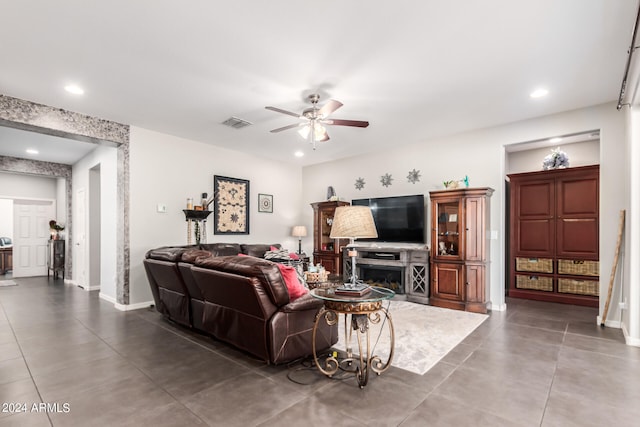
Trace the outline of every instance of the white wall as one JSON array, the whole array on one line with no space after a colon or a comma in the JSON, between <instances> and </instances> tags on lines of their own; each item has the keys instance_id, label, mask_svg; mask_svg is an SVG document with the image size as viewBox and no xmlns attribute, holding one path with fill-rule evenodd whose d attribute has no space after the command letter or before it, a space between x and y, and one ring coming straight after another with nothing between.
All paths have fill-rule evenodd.
<instances>
[{"instance_id":1,"label":"white wall","mask_svg":"<svg viewBox=\"0 0 640 427\"><path fill-rule=\"evenodd\" d=\"M100 293L116 301L117 267L117 208L116 203L117 199L117 149L99 145L95 150L73 165L72 176L73 200L78 189L85 189L87 193L84 212L89 213L90 187L90 169L100 164L100 182L101 210L100 217L101 225L100 252L101 256L100 263ZM78 221L74 220L73 227L73 236L74 242L68 242L74 249L73 260L84 259L84 266L74 264L73 279L77 280L79 268L84 268L87 274L85 276L88 280L90 257L78 257L75 243L82 233L77 229ZM77 212L76 205L75 199L73 212ZM87 242L87 249L91 242Z\"/></svg>"},{"instance_id":2,"label":"white wall","mask_svg":"<svg viewBox=\"0 0 640 427\"><path fill-rule=\"evenodd\" d=\"M0 172L0 198L9 198L16 199L20 198L29 199L35 199L56 200L56 178L14 173Z\"/></svg>"},{"instance_id":3,"label":"white wall","mask_svg":"<svg viewBox=\"0 0 640 427\"><path fill-rule=\"evenodd\" d=\"M507 174L537 171L542 170L543 159L551 153L551 149L547 147L508 153L505 169ZM595 165L600 163L600 145L599 140L593 140L569 144L559 145L555 145L552 149L559 148L566 153L569 159L570 167L575 167L591 165Z\"/></svg>"},{"instance_id":4,"label":"white wall","mask_svg":"<svg viewBox=\"0 0 640 427\"><path fill-rule=\"evenodd\" d=\"M429 190L442 189L444 180L460 179L468 174L471 187L493 187L496 191L491 199L491 229L498 231L498 239L491 242L490 290L492 309L505 309L505 262L504 258L505 202L504 186L505 174L505 145L548 138L555 135L574 134L595 129L600 130L601 187L600 226L600 263L602 272L610 271L615 244L619 209L627 209L629 172L622 155L626 150L624 134L624 115L618 113L613 103L593 107L430 140L418 141L408 146L396 147L390 140L389 149L385 151L303 168L303 191L302 210L305 216L303 223L309 227L312 223L312 212L308 206L310 202L324 200L327 186L333 185L338 195L346 200L365 197L391 196L422 193L428 195ZM407 183L408 172L414 168L422 174L419 184ZM391 187L382 187L379 176L391 173L394 179ZM366 185L361 191L355 190L354 183L358 177L365 178ZM619 319L620 313L617 307L612 307L610 317ZM601 280L600 293L606 295L607 280ZM309 252L310 245L308 239L304 248ZM603 311L604 297L599 306Z\"/></svg>"},{"instance_id":5,"label":"white wall","mask_svg":"<svg viewBox=\"0 0 640 427\"><path fill-rule=\"evenodd\" d=\"M297 240L290 236L291 227L301 221L300 212L302 187L301 168L210 145L139 128L132 127L130 138L130 304L152 301L152 296L142 263L145 253L150 249L166 245L183 245L187 243L185 216L182 210L186 208L186 199L190 197L198 204L201 193L206 192L211 195L213 191L213 176L217 175L250 180L250 235L213 235L213 213L207 223L207 242L272 243L279 243L293 251L297 248ZM257 205L258 192L273 195L273 213L259 213ZM167 213L159 213L155 210L158 204L166 205Z\"/></svg>"},{"instance_id":6,"label":"white wall","mask_svg":"<svg viewBox=\"0 0 640 427\"><path fill-rule=\"evenodd\" d=\"M627 277L623 291L623 297L628 306L627 310L623 310L623 327L627 343L640 347L640 214L640 157L640 116L640 99L637 95L635 104L627 109L628 125L627 141L628 145L628 155L631 160L631 175L629 192L631 201L626 217L627 236L623 256L629 268L624 270L625 277Z\"/></svg>"}]
</instances>

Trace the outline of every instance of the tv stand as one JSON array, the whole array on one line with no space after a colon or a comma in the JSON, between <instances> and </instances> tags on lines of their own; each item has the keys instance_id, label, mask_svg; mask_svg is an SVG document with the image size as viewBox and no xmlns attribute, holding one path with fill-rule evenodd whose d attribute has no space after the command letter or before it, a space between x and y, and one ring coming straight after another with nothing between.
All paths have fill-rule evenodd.
<instances>
[{"instance_id":1,"label":"tv stand","mask_svg":"<svg viewBox=\"0 0 640 427\"><path fill-rule=\"evenodd\" d=\"M352 270L351 259L347 253L349 249L355 248L358 253L356 260L356 272L359 279L374 286L383 286L391 289L408 301L429 304L429 252L427 246L423 244L392 243L368 242L357 243L344 248L343 267L345 281L350 279Z\"/></svg>"},{"instance_id":2,"label":"tv stand","mask_svg":"<svg viewBox=\"0 0 640 427\"><path fill-rule=\"evenodd\" d=\"M378 259L395 260L399 260L400 258L400 253L398 252L379 252L381 251L369 252L368 251L363 253L366 254L361 258L372 259Z\"/></svg>"}]
</instances>

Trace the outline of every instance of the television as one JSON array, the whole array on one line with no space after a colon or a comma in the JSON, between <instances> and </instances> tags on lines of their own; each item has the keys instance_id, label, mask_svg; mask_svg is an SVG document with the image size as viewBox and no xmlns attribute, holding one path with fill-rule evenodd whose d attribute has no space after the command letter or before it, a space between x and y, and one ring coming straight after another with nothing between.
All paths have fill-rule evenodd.
<instances>
[{"instance_id":1,"label":"television","mask_svg":"<svg viewBox=\"0 0 640 427\"><path fill-rule=\"evenodd\" d=\"M366 239L357 239L360 241L373 241L392 242L415 243L425 243L425 212L424 195L405 196L361 199L356 199L352 200L352 205L370 206L378 234L378 238Z\"/></svg>"}]
</instances>

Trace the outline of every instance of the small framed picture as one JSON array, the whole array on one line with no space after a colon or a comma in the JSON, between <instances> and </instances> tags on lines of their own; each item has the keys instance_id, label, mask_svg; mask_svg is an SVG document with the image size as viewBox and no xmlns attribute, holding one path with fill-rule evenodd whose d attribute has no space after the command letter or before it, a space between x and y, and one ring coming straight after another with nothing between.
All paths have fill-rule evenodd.
<instances>
[{"instance_id":1,"label":"small framed picture","mask_svg":"<svg viewBox=\"0 0 640 427\"><path fill-rule=\"evenodd\" d=\"M457 214L449 214L449 222L457 222Z\"/></svg>"},{"instance_id":2,"label":"small framed picture","mask_svg":"<svg viewBox=\"0 0 640 427\"><path fill-rule=\"evenodd\" d=\"M261 212L269 213L273 213L273 195L265 194L258 194L258 211Z\"/></svg>"}]
</instances>

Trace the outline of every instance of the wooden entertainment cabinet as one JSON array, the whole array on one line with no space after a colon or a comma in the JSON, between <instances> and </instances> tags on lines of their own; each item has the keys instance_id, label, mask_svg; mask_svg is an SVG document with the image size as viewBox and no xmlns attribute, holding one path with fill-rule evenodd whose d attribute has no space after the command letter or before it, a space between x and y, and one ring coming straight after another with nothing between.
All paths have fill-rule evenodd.
<instances>
[{"instance_id":1,"label":"wooden entertainment cabinet","mask_svg":"<svg viewBox=\"0 0 640 427\"><path fill-rule=\"evenodd\" d=\"M350 202L340 201L326 201L311 203L314 213L314 219L313 234L314 238L313 257L313 263L316 264L320 263L330 274L342 275L342 248L350 242L346 239L331 239L330 236L335 209L340 206L349 206Z\"/></svg>"},{"instance_id":2,"label":"wooden entertainment cabinet","mask_svg":"<svg viewBox=\"0 0 640 427\"><path fill-rule=\"evenodd\" d=\"M434 191L430 192L431 204L431 289L430 304L436 306L483 313L487 312L487 294L489 255L489 242L487 234L489 228L490 218L489 200L494 190L490 188L464 188L460 189Z\"/></svg>"}]
</instances>

